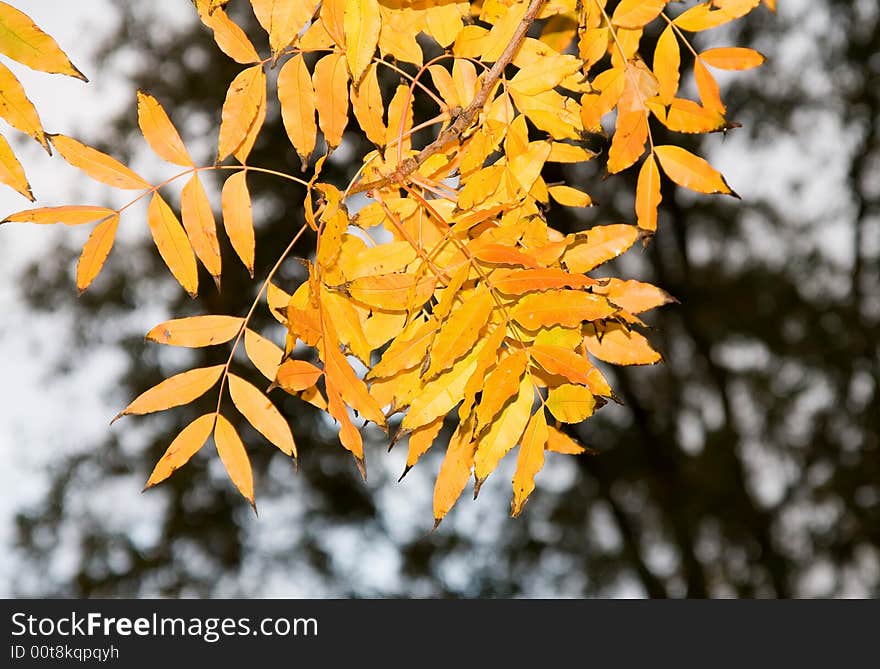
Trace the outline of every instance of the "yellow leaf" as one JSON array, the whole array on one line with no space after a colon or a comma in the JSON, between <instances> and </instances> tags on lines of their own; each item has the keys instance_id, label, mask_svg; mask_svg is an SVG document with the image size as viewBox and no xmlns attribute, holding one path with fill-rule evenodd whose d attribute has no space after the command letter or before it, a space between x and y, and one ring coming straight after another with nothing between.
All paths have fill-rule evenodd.
<instances>
[{"instance_id":1,"label":"yellow leaf","mask_svg":"<svg viewBox=\"0 0 880 669\"><path fill-rule=\"evenodd\" d=\"M322 290L322 306L327 318L331 320L342 344L346 346L348 351L367 365L370 361L371 347L365 336L360 314L352 302L343 295Z\"/></svg>"},{"instance_id":2,"label":"yellow leaf","mask_svg":"<svg viewBox=\"0 0 880 669\"><path fill-rule=\"evenodd\" d=\"M530 416L535 394L531 379L528 375L524 375L520 383L518 393L515 399L505 406L488 428L479 438L474 460L474 471L478 487L497 466L502 457L516 445L522 435Z\"/></svg>"},{"instance_id":3,"label":"yellow leaf","mask_svg":"<svg viewBox=\"0 0 880 669\"><path fill-rule=\"evenodd\" d=\"M198 293L198 275L195 257L186 234L174 213L157 191L151 199L148 209L148 222L153 239L162 258L174 276L185 290L193 297Z\"/></svg>"},{"instance_id":4,"label":"yellow leaf","mask_svg":"<svg viewBox=\"0 0 880 669\"><path fill-rule=\"evenodd\" d=\"M456 429L451 438L442 464L435 482L433 498L433 510L435 521L435 527L447 514L457 501L467 484L473 464L476 444L472 439L472 427L469 421L463 421Z\"/></svg>"},{"instance_id":5,"label":"yellow leaf","mask_svg":"<svg viewBox=\"0 0 880 669\"><path fill-rule=\"evenodd\" d=\"M229 374L228 379L230 395L235 406L255 429L274 445L287 455L293 457L297 455L296 447L290 426L268 397L250 383L233 374Z\"/></svg>"},{"instance_id":6,"label":"yellow leaf","mask_svg":"<svg viewBox=\"0 0 880 669\"><path fill-rule=\"evenodd\" d=\"M214 278L218 285L221 272L221 255L212 208L197 172L190 179L183 188L181 196L181 211L183 225L193 249L208 271Z\"/></svg>"},{"instance_id":7,"label":"yellow leaf","mask_svg":"<svg viewBox=\"0 0 880 669\"><path fill-rule=\"evenodd\" d=\"M247 356L258 370L270 381L274 381L276 376L283 353L282 349L273 342L250 329L245 329L244 343Z\"/></svg>"},{"instance_id":8,"label":"yellow leaf","mask_svg":"<svg viewBox=\"0 0 880 669\"><path fill-rule=\"evenodd\" d=\"M430 378L447 369L457 360L471 349L479 338L480 332L486 324L494 306L492 297L488 290L479 290L463 303L463 305L453 312L438 332L430 352L430 364L424 378Z\"/></svg>"},{"instance_id":9,"label":"yellow leaf","mask_svg":"<svg viewBox=\"0 0 880 669\"><path fill-rule=\"evenodd\" d=\"M499 357L502 346L507 334L507 328L500 324L485 338L484 343L480 345L482 350L477 358L476 367L464 386L463 399L459 407L458 412L460 421L466 420L470 416L476 400L476 395L483 390L486 382L487 371L495 365Z\"/></svg>"},{"instance_id":10,"label":"yellow leaf","mask_svg":"<svg viewBox=\"0 0 880 669\"><path fill-rule=\"evenodd\" d=\"M9 69L0 62L0 116L16 129L32 137L42 145L49 152L49 146L42 127L38 112L27 96L21 84Z\"/></svg>"},{"instance_id":11,"label":"yellow leaf","mask_svg":"<svg viewBox=\"0 0 880 669\"><path fill-rule=\"evenodd\" d=\"M386 134L386 129L383 119L384 107L377 75L377 67L376 63L371 63L367 68L359 85L356 89L352 83L351 92L352 108L356 119L369 140L378 146L384 146Z\"/></svg>"},{"instance_id":12,"label":"yellow leaf","mask_svg":"<svg viewBox=\"0 0 880 669\"><path fill-rule=\"evenodd\" d=\"M345 0L322 0L320 10L320 19L326 31L335 43L340 47L345 48L344 11Z\"/></svg>"},{"instance_id":13,"label":"yellow leaf","mask_svg":"<svg viewBox=\"0 0 880 669\"><path fill-rule=\"evenodd\" d=\"M673 22L681 29L690 32L699 32L717 27L725 24L737 17L733 14L720 10L714 10L709 3L703 3L690 8L685 11L676 18Z\"/></svg>"},{"instance_id":14,"label":"yellow leaf","mask_svg":"<svg viewBox=\"0 0 880 669\"><path fill-rule=\"evenodd\" d=\"M477 431L489 424L508 401L512 397L517 393L529 359L523 350L517 349L501 360L485 380L482 397L476 411L477 419Z\"/></svg>"},{"instance_id":15,"label":"yellow leaf","mask_svg":"<svg viewBox=\"0 0 880 669\"><path fill-rule=\"evenodd\" d=\"M269 36L270 48L276 56L286 47L290 45L298 33L312 16L317 6L317 0L251 0L252 7L258 20Z\"/></svg>"},{"instance_id":16,"label":"yellow leaf","mask_svg":"<svg viewBox=\"0 0 880 669\"><path fill-rule=\"evenodd\" d=\"M528 498L535 487L534 478L543 466L545 446L548 440L548 428L544 411L540 409L531 417L523 433L515 471L512 482L514 496L512 502L511 514L514 518L520 514Z\"/></svg>"},{"instance_id":17,"label":"yellow leaf","mask_svg":"<svg viewBox=\"0 0 880 669\"><path fill-rule=\"evenodd\" d=\"M546 406L557 420L567 423L579 423L592 415L595 405L595 397L584 385L564 384L549 390Z\"/></svg>"},{"instance_id":18,"label":"yellow leaf","mask_svg":"<svg viewBox=\"0 0 880 669\"><path fill-rule=\"evenodd\" d=\"M80 169L93 179L119 189L136 190L147 189L151 187L149 183L130 169L113 158L70 137L60 134L49 134L52 144L69 164Z\"/></svg>"},{"instance_id":19,"label":"yellow leaf","mask_svg":"<svg viewBox=\"0 0 880 669\"><path fill-rule=\"evenodd\" d=\"M426 9L426 32L434 38L440 46L446 48L452 44L463 26L462 15L458 6L452 2L448 4L427 4Z\"/></svg>"},{"instance_id":20,"label":"yellow leaf","mask_svg":"<svg viewBox=\"0 0 880 669\"><path fill-rule=\"evenodd\" d=\"M470 246L471 253L476 259L484 263L499 265L505 265L520 266L530 268L538 268L539 264L535 258L525 253L514 247L499 243L479 245L473 242Z\"/></svg>"},{"instance_id":21,"label":"yellow leaf","mask_svg":"<svg viewBox=\"0 0 880 669\"><path fill-rule=\"evenodd\" d=\"M680 147L672 145L655 146L655 153L660 164L667 176L678 185L699 192L711 194L728 194L738 197L729 187L721 174L716 170L705 160Z\"/></svg>"},{"instance_id":22,"label":"yellow leaf","mask_svg":"<svg viewBox=\"0 0 880 669\"><path fill-rule=\"evenodd\" d=\"M594 158L596 154L583 147L561 142L551 142L551 150L546 162L571 163L585 162Z\"/></svg>"},{"instance_id":23,"label":"yellow leaf","mask_svg":"<svg viewBox=\"0 0 880 669\"><path fill-rule=\"evenodd\" d=\"M598 331L591 327L586 330L584 344L590 354L603 361L618 365L648 365L657 363L662 359L661 355L652 348L644 336L617 323L610 323Z\"/></svg>"},{"instance_id":24,"label":"yellow leaf","mask_svg":"<svg viewBox=\"0 0 880 669\"><path fill-rule=\"evenodd\" d=\"M656 161L652 152L643 163L639 173L636 190L635 209L639 228L650 231L655 231L657 224L658 208L662 198L660 186L660 175Z\"/></svg>"},{"instance_id":25,"label":"yellow leaf","mask_svg":"<svg viewBox=\"0 0 880 669\"><path fill-rule=\"evenodd\" d=\"M637 314L676 301L669 293L653 285L633 280L623 281L612 277L605 286L597 289L616 305L633 314Z\"/></svg>"},{"instance_id":26,"label":"yellow leaf","mask_svg":"<svg viewBox=\"0 0 880 669\"><path fill-rule=\"evenodd\" d=\"M187 463L198 450L206 443L212 432L215 421L215 413L209 413L201 416L190 423L180 432L157 463L145 485L145 489L153 486L168 478L172 473Z\"/></svg>"},{"instance_id":27,"label":"yellow leaf","mask_svg":"<svg viewBox=\"0 0 880 669\"><path fill-rule=\"evenodd\" d=\"M436 277L426 275L420 277L410 274L386 274L388 275L370 276L358 278L346 284L347 291L354 299L368 306L386 310L412 310L422 306L433 294L436 283Z\"/></svg>"},{"instance_id":28,"label":"yellow leaf","mask_svg":"<svg viewBox=\"0 0 880 669\"><path fill-rule=\"evenodd\" d=\"M564 454L575 455L582 454L586 449L568 436L553 426L549 426L548 431L548 438L546 446L546 450Z\"/></svg>"},{"instance_id":29,"label":"yellow leaf","mask_svg":"<svg viewBox=\"0 0 880 669\"><path fill-rule=\"evenodd\" d=\"M96 277L102 268L107 257L114 243L116 231L119 223L119 217L114 212L112 216L100 222L93 230L83 247L77 266L76 283L80 294L87 288Z\"/></svg>"},{"instance_id":30,"label":"yellow leaf","mask_svg":"<svg viewBox=\"0 0 880 669\"><path fill-rule=\"evenodd\" d=\"M722 47L705 50L698 56L707 64L718 69L729 70L745 70L760 66L765 61L765 57L760 53L754 50L748 48L732 47Z\"/></svg>"},{"instance_id":31,"label":"yellow leaf","mask_svg":"<svg viewBox=\"0 0 880 669\"><path fill-rule=\"evenodd\" d=\"M187 404L203 395L215 385L225 369L225 365L217 365L210 367L197 368L183 372L168 378L141 394L113 419L113 422L125 415L139 415L156 412Z\"/></svg>"},{"instance_id":32,"label":"yellow leaf","mask_svg":"<svg viewBox=\"0 0 880 669\"><path fill-rule=\"evenodd\" d=\"M223 160L238 150L247 139L250 131L257 119L266 94L266 80L262 65L255 65L240 72L230 84L221 112L221 123L218 142L218 162Z\"/></svg>"},{"instance_id":33,"label":"yellow leaf","mask_svg":"<svg viewBox=\"0 0 880 669\"><path fill-rule=\"evenodd\" d=\"M401 335L394 339L377 364L373 366L369 373L368 378L384 378L393 376L402 371L414 367L422 362L439 326L438 320L433 319L426 321L413 320Z\"/></svg>"},{"instance_id":34,"label":"yellow leaf","mask_svg":"<svg viewBox=\"0 0 880 669\"><path fill-rule=\"evenodd\" d=\"M555 88L567 77L581 70L582 63L575 56L565 55L556 55L555 57L547 56L520 69L510 81L508 85L522 95L534 95Z\"/></svg>"},{"instance_id":35,"label":"yellow leaf","mask_svg":"<svg viewBox=\"0 0 880 669\"><path fill-rule=\"evenodd\" d=\"M564 206L577 207L585 207L592 206L592 199L588 194L574 188L564 185L558 185L548 187L549 195L558 203Z\"/></svg>"},{"instance_id":36,"label":"yellow leaf","mask_svg":"<svg viewBox=\"0 0 880 669\"><path fill-rule=\"evenodd\" d=\"M315 385L324 372L321 369L305 361L292 359L287 359L278 368L274 378L275 382L285 390L292 393L304 390Z\"/></svg>"},{"instance_id":37,"label":"yellow leaf","mask_svg":"<svg viewBox=\"0 0 880 669\"><path fill-rule=\"evenodd\" d=\"M409 242L402 241L384 243L358 251L353 257L344 255L340 259L340 263L344 263L343 272L346 278L350 280L367 276L388 274L401 271L417 258L417 252Z\"/></svg>"},{"instance_id":38,"label":"yellow leaf","mask_svg":"<svg viewBox=\"0 0 880 669\"><path fill-rule=\"evenodd\" d=\"M725 125L724 117L717 111L708 109L691 100L675 98L670 105L665 118L659 117L666 127L673 131L691 134L712 132L723 129Z\"/></svg>"},{"instance_id":39,"label":"yellow leaf","mask_svg":"<svg viewBox=\"0 0 880 669\"><path fill-rule=\"evenodd\" d=\"M639 28L643 27L655 19L665 7L669 0L622 0L615 10L612 16L612 24L626 28Z\"/></svg>"},{"instance_id":40,"label":"yellow leaf","mask_svg":"<svg viewBox=\"0 0 880 669\"><path fill-rule=\"evenodd\" d=\"M171 163L186 167L194 167L195 165L186 148L179 134L161 104L152 96L138 90L138 120L141 131L149 145L158 156Z\"/></svg>"},{"instance_id":41,"label":"yellow leaf","mask_svg":"<svg viewBox=\"0 0 880 669\"><path fill-rule=\"evenodd\" d=\"M33 69L45 72L63 74L87 81L86 77L74 66L52 37L35 25L27 15L4 2L0 2L0 53L5 55Z\"/></svg>"},{"instance_id":42,"label":"yellow leaf","mask_svg":"<svg viewBox=\"0 0 880 669\"><path fill-rule=\"evenodd\" d=\"M618 310L603 297L582 291L565 289L554 289L547 292L525 295L510 312L511 318L529 330L536 330L541 327L549 327L554 325L575 326L583 322L606 318Z\"/></svg>"},{"instance_id":43,"label":"yellow leaf","mask_svg":"<svg viewBox=\"0 0 880 669\"><path fill-rule=\"evenodd\" d=\"M585 232L578 235L576 242L563 253L563 261L566 267L572 272L585 273L618 256L629 248L639 237L639 229L635 226L620 224L596 226Z\"/></svg>"},{"instance_id":44,"label":"yellow leaf","mask_svg":"<svg viewBox=\"0 0 880 669\"><path fill-rule=\"evenodd\" d=\"M352 82L355 88L360 84L361 78L371 61L378 43L382 23L378 0L345 0L343 23L346 42L346 55Z\"/></svg>"},{"instance_id":45,"label":"yellow leaf","mask_svg":"<svg viewBox=\"0 0 880 669\"><path fill-rule=\"evenodd\" d=\"M299 156L305 169L315 148L317 129L315 118L316 111L314 90L311 78L302 55L298 54L284 63L278 75L277 87L283 123L288 136Z\"/></svg>"},{"instance_id":46,"label":"yellow leaf","mask_svg":"<svg viewBox=\"0 0 880 669\"><path fill-rule=\"evenodd\" d=\"M154 327L146 336L147 340L166 345L194 348L216 345L228 342L237 336L244 322L243 318L223 315L203 315L169 320Z\"/></svg>"},{"instance_id":47,"label":"yellow leaf","mask_svg":"<svg viewBox=\"0 0 880 669\"><path fill-rule=\"evenodd\" d=\"M680 75L680 52L676 35L671 24L661 34L654 51L653 71L658 81L658 95L661 102L667 105L674 99L679 87Z\"/></svg>"},{"instance_id":48,"label":"yellow leaf","mask_svg":"<svg viewBox=\"0 0 880 669\"><path fill-rule=\"evenodd\" d=\"M252 278L254 274L255 239L250 196L246 181L247 173L243 170L232 174L223 185L221 199L224 228L233 248L248 270Z\"/></svg>"},{"instance_id":49,"label":"yellow leaf","mask_svg":"<svg viewBox=\"0 0 880 669\"><path fill-rule=\"evenodd\" d=\"M431 422L440 416L446 415L453 407L461 401L466 384L476 369L479 355L483 347L479 345L463 358L454 364L452 368L425 385L422 392L414 398L408 411L401 424L402 429L413 430Z\"/></svg>"},{"instance_id":50,"label":"yellow leaf","mask_svg":"<svg viewBox=\"0 0 880 669\"><path fill-rule=\"evenodd\" d=\"M116 215L116 211L108 208L95 206L58 206L32 209L10 214L2 222L25 222L39 224L51 224L62 223L68 225L79 225L99 221L103 222L107 219Z\"/></svg>"},{"instance_id":51,"label":"yellow leaf","mask_svg":"<svg viewBox=\"0 0 880 669\"><path fill-rule=\"evenodd\" d=\"M242 495L255 507L254 496L253 475L249 459L242 441L232 424L223 416L218 413L214 431L214 439L216 448L223 464L231 480Z\"/></svg>"},{"instance_id":52,"label":"yellow leaf","mask_svg":"<svg viewBox=\"0 0 880 669\"><path fill-rule=\"evenodd\" d=\"M337 147L341 143L343 134L348 121L348 72L344 55L339 53L331 53L321 58L315 65L313 76L313 83L316 94L316 103L319 125L328 145L331 150Z\"/></svg>"},{"instance_id":53,"label":"yellow leaf","mask_svg":"<svg viewBox=\"0 0 880 669\"><path fill-rule=\"evenodd\" d=\"M519 0L511 5L500 19L496 21L481 45L481 54L483 62L494 62L499 58L510 43L514 33L524 18L527 8L527 3L523 0Z\"/></svg>"},{"instance_id":54,"label":"yellow leaf","mask_svg":"<svg viewBox=\"0 0 880 669\"><path fill-rule=\"evenodd\" d=\"M402 84L397 86L394 96L388 106L388 120L385 141L387 148L385 154L386 161L391 165L396 164L398 152L405 156L411 147L411 138L407 135L413 125L413 99L408 86Z\"/></svg>"},{"instance_id":55,"label":"yellow leaf","mask_svg":"<svg viewBox=\"0 0 880 669\"><path fill-rule=\"evenodd\" d=\"M210 12L203 8L203 3L198 1L197 6L200 18L205 25L212 30L215 42L222 52L240 64L251 64L259 61L260 57L253 45L243 30L231 20L222 8L217 8Z\"/></svg>"},{"instance_id":56,"label":"yellow leaf","mask_svg":"<svg viewBox=\"0 0 880 669\"><path fill-rule=\"evenodd\" d=\"M23 169L4 136L0 135L0 182L9 186L31 201L35 200Z\"/></svg>"}]
</instances>

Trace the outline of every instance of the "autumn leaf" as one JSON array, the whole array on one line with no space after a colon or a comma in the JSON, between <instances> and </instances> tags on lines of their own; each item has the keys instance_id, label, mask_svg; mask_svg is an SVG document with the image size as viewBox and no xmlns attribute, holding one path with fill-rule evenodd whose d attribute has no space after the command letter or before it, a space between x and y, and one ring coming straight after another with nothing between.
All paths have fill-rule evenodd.
<instances>
[{"instance_id":1,"label":"autumn leaf","mask_svg":"<svg viewBox=\"0 0 880 669\"><path fill-rule=\"evenodd\" d=\"M235 374L229 374L228 379L230 394L235 406L256 430L288 456L296 457L296 446L289 425L275 406L261 391L251 384Z\"/></svg>"},{"instance_id":2,"label":"autumn leaf","mask_svg":"<svg viewBox=\"0 0 880 669\"><path fill-rule=\"evenodd\" d=\"M158 193L154 193L148 208L148 222L154 241L161 256L174 276L185 290L193 297L197 294L198 286L198 277L195 256L183 228L172 210Z\"/></svg>"},{"instance_id":3,"label":"autumn leaf","mask_svg":"<svg viewBox=\"0 0 880 669\"><path fill-rule=\"evenodd\" d=\"M244 323L244 319L236 317L219 315L207 315L176 319L164 322L156 326L146 335L146 339L158 343L176 346L195 348L225 343L237 336Z\"/></svg>"},{"instance_id":4,"label":"autumn leaf","mask_svg":"<svg viewBox=\"0 0 880 669\"><path fill-rule=\"evenodd\" d=\"M518 456L517 464L512 483L513 487L514 497L512 502L511 515L515 517L520 514L525 503L535 487L534 477L543 466L545 446L548 440L548 432L546 420L543 410L539 409L530 419L523 434Z\"/></svg>"},{"instance_id":5,"label":"autumn leaf","mask_svg":"<svg viewBox=\"0 0 880 669\"><path fill-rule=\"evenodd\" d=\"M316 108L316 97L311 78L302 55L297 55L285 62L278 74L278 95L284 127L305 168L315 147L317 131L315 120Z\"/></svg>"},{"instance_id":6,"label":"autumn leaf","mask_svg":"<svg viewBox=\"0 0 880 669\"><path fill-rule=\"evenodd\" d=\"M186 404L202 396L216 384L224 370L225 365L218 365L189 370L166 379L140 395L112 420L115 421L125 415L153 413Z\"/></svg>"},{"instance_id":7,"label":"autumn leaf","mask_svg":"<svg viewBox=\"0 0 880 669\"><path fill-rule=\"evenodd\" d=\"M44 133L39 115L33 104L27 96L21 84L9 69L0 62L0 117L16 129L32 137L49 152L49 145Z\"/></svg>"},{"instance_id":8,"label":"autumn leaf","mask_svg":"<svg viewBox=\"0 0 880 669\"><path fill-rule=\"evenodd\" d=\"M243 442L232 424L224 416L217 414L214 429L214 440L217 451L230 478L240 492L250 503L255 510L253 476L250 461L247 455Z\"/></svg>"},{"instance_id":9,"label":"autumn leaf","mask_svg":"<svg viewBox=\"0 0 880 669\"><path fill-rule=\"evenodd\" d=\"M223 160L236 151L248 138L249 132L256 121L265 97L266 80L262 65L255 65L244 70L235 77L229 87L223 107L218 143L218 162Z\"/></svg>"},{"instance_id":10,"label":"autumn leaf","mask_svg":"<svg viewBox=\"0 0 880 669\"><path fill-rule=\"evenodd\" d=\"M67 225L79 225L106 220L117 215L117 211L105 207L91 206L78 206L67 205L63 206L38 208L23 211L8 215L2 222L24 222L45 225L61 223Z\"/></svg>"},{"instance_id":11,"label":"autumn leaf","mask_svg":"<svg viewBox=\"0 0 880 669\"><path fill-rule=\"evenodd\" d=\"M151 188L150 184L130 169L115 159L70 137L60 134L50 134L49 137L53 146L69 164L80 169L90 177L98 181L120 189L140 190Z\"/></svg>"},{"instance_id":12,"label":"autumn leaf","mask_svg":"<svg viewBox=\"0 0 880 669\"><path fill-rule=\"evenodd\" d=\"M740 197L730 189L722 175L703 159L678 146L671 145L655 146L655 153L660 164L667 176L678 185L699 192L711 194L728 194Z\"/></svg>"},{"instance_id":13,"label":"autumn leaf","mask_svg":"<svg viewBox=\"0 0 880 669\"><path fill-rule=\"evenodd\" d=\"M381 27L381 17L378 0L345 0L343 19L346 47L346 55L350 74L354 87L358 86L367 67L370 63L378 43Z\"/></svg>"},{"instance_id":14,"label":"autumn leaf","mask_svg":"<svg viewBox=\"0 0 880 669\"><path fill-rule=\"evenodd\" d=\"M63 74L87 81L86 77L74 66L52 37L44 32L25 14L5 2L0 2L0 53L5 55L33 69L45 72Z\"/></svg>"},{"instance_id":15,"label":"autumn leaf","mask_svg":"<svg viewBox=\"0 0 880 669\"><path fill-rule=\"evenodd\" d=\"M5 137L0 134L0 182L12 188L31 201L35 200L23 168L14 154Z\"/></svg>"},{"instance_id":16,"label":"autumn leaf","mask_svg":"<svg viewBox=\"0 0 880 669\"><path fill-rule=\"evenodd\" d=\"M144 488L149 488L165 480L175 471L187 463L198 450L206 443L214 428L216 414L210 413L201 416L186 426L175 438L155 466Z\"/></svg>"},{"instance_id":17,"label":"autumn leaf","mask_svg":"<svg viewBox=\"0 0 880 669\"><path fill-rule=\"evenodd\" d=\"M246 182L247 172L241 171L231 175L224 184L221 197L222 203L223 224L227 235L236 253L242 261L253 278L254 272L255 238L250 195Z\"/></svg>"},{"instance_id":18,"label":"autumn leaf","mask_svg":"<svg viewBox=\"0 0 880 669\"><path fill-rule=\"evenodd\" d=\"M100 272L113 246L119 222L119 217L114 211L111 216L103 220L94 228L84 246L78 261L76 275L76 284L80 295L90 285Z\"/></svg>"}]
</instances>

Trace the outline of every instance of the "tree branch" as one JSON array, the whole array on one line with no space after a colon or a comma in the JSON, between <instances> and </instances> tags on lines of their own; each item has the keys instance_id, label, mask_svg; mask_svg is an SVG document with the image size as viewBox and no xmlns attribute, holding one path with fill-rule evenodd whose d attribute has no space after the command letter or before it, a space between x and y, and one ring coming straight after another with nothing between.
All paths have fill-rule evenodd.
<instances>
[{"instance_id":1,"label":"tree branch","mask_svg":"<svg viewBox=\"0 0 880 669\"><path fill-rule=\"evenodd\" d=\"M358 184L350 190L350 194L365 192L401 182L420 167L427 159L436 154L445 146L458 139L473 123L488 100L503 71L512 60L541 8L546 0L531 0L523 18L517 27L508 45L499 58L485 75L483 83L472 102L462 110L452 123L440 133L436 140L421 150L418 155L407 159L391 174L371 182Z\"/></svg>"}]
</instances>

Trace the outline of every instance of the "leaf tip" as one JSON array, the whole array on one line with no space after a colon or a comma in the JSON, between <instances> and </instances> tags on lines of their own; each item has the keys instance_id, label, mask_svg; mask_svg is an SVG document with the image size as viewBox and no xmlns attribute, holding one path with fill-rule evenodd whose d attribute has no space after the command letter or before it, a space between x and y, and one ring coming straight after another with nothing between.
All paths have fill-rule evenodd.
<instances>
[{"instance_id":1,"label":"leaf tip","mask_svg":"<svg viewBox=\"0 0 880 669\"><path fill-rule=\"evenodd\" d=\"M367 472L366 468L365 459L362 457L355 456L355 460L357 468L364 482L368 481L367 480Z\"/></svg>"},{"instance_id":2,"label":"leaf tip","mask_svg":"<svg viewBox=\"0 0 880 669\"><path fill-rule=\"evenodd\" d=\"M402 473L398 479L397 481L399 484L412 468L412 465L407 464L404 469Z\"/></svg>"}]
</instances>

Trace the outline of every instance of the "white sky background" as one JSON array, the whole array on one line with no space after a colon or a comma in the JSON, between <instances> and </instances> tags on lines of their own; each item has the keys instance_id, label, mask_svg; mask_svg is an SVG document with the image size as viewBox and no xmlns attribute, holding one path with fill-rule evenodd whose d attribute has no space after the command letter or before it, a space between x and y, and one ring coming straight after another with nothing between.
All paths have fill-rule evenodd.
<instances>
[{"instance_id":1,"label":"white sky background","mask_svg":"<svg viewBox=\"0 0 880 669\"><path fill-rule=\"evenodd\" d=\"M72 374L58 379L51 375L57 359L66 354L64 343L67 314L38 315L28 310L17 295L22 269L35 259L51 263L54 234L81 245L89 230L8 224L0 227L0 408L0 547L9 546L15 509L39 499L45 491L49 468L60 454L74 452L99 442L125 398L111 403L106 395L126 363L122 352L97 348L94 352L71 362ZM6 0L30 15L39 26L54 36L76 65L93 80L88 84L61 76L38 73L11 64L38 108L47 131L68 133L89 142L100 138L102 124L126 108L133 113L136 98L131 84L111 67L98 72L92 53L115 26L117 0ZM848 147L838 132L809 133L809 138L789 137L759 153L747 149L735 132L712 153L712 162L725 173L732 186L747 200L773 193L773 200L782 195L793 178L804 179L803 197L788 195L788 205L813 217L822 205L834 214L832 199L822 197L840 175ZM1 123L3 133L13 142L41 205L105 202L111 189L92 183L56 158L49 158L37 144ZM140 494L140 482L134 480L128 490L114 489L108 502L129 522L149 524L150 502ZM430 517L429 500L410 498L416 484L411 487L371 488L371 492L405 510L404 515ZM820 243L825 252L845 264L853 257L848 234L829 234L827 228ZM394 557L377 552L360 568L370 570L378 585L384 585L397 568ZM252 539L257 549L268 540L262 534L275 523L291 523L290 510L261 507L260 534ZM498 508L487 514L471 505L452 520L460 531L474 533ZM784 52L797 55L790 67L804 70L810 59L809 34L792 37ZM309 584L292 580L270 581L271 594L321 596ZM328 543L341 542L337 555L363 555L368 537L328 537ZM0 190L0 216L32 205L5 187ZM766 467L757 483L769 498L781 486L780 467ZM10 595L15 563L5 557L0 560L0 596ZM164 0L150 3L165 10L170 19L193 10L187 0ZM770 234L754 252L779 255L778 261L785 262L784 242ZM145 332L165 315L153 313L139 314L133 326ZM399 472L400 452L384 459L374 458L371 464ZM781 14L796 15L807 0L782 0ZM508 471L501 471L487 485L510 481ZM639 591L621 583L620 595L639 595ZM75 293L74 266L69 267L69 290ZM552 472L540 484L553 487ZM416 469L408 475L412 480L424 475ZM483 504L506 504L500 500L484 499ZM823 168L807 171L811 163ZM566 477L562 468L555 474Z\"/></svg>"}]
</instances>

